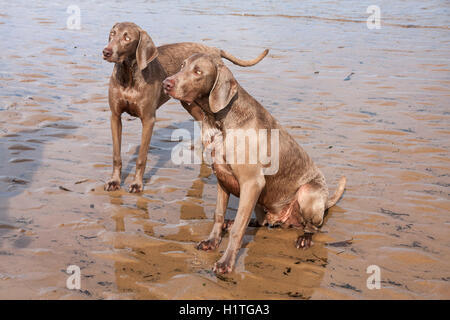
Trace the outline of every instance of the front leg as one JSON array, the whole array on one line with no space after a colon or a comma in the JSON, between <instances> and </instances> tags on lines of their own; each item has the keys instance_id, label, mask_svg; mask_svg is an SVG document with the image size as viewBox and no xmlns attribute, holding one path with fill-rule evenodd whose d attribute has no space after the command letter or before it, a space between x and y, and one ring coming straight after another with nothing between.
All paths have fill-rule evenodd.
<instances>
[{"instance_id":1,"label":"front leg","mask_svg":"<svg viewBox=\"0 0 450 320\"><path fill-rule=\"evenodd\" d=\"M241 246L245 232L250 220L251 214L262 191L265 185L265 180L261 171L260 175L251 175L251 178L245 181L241 178L239 182L241 187L240 200L237 214L231 230L229 242L226 250L224 254L214 267L214 272L222 274L231 272L235 263L237 254Z\"/></svg>"},{"instance_id":2,"label":"front leg","mask_svg":"<svg viewBox=\"0 0 450 320\"><path fill-rule=\"evenodd\" d=\"M209 239L204 240L197 244L197 249L207 251L216 249L219 245L221 241L222 237L222 229L224 221L224 218L228 204L229 198L230 193L224 189L220 182L217 185L217 199L215 212L214 217L214 223L213 228L208 238Z\"/></svg>"},{"instance_id":3,"label":"front leg","mask_svg":"<svg viewBox=\"0 0 450 320\"><path fill-rule=\"evenodd\" d=\"M155 122L155 115L149 117L141 119L142 125L142 132L141 143L137 160L136 161L136 171L134 180L129 188L129 193L139 193L143 191L143 177L145 170L147 160L147 156L151 139L154 126Z\"/></svg>"},{"instance_id":4,"label":"front leg","mask_svg":"<svg viewBox=\"0 0 450 320\"><path fill-rule=\"evenodd\" d=\"M122 128L121 115L119 114L113 113L110 120L113 144L113 171L111 179L105 184L104 189L106 191L114 191L120 189L121 179L122 160L121 159L121 144Z\"/></svg>"}]
</instances>

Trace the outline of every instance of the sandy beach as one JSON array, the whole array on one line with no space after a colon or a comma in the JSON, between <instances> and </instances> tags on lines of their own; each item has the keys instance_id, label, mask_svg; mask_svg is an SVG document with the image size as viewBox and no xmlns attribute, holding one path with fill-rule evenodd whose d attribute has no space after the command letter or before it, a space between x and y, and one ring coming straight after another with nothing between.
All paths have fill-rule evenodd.
<instances>
[{"instance_id":1,"label":"sandy beach","mask_svg":"<svg viewBox=\"0 0 450 320\"><path fill-rule=\"evenodd\" d=\"M0 15L0 299L450 299L450 6L448 1L380 1L381 29L368 29L366 8L373 3L365 1L350 1L345 5L330 1L274 2L262 1L215 3L207 1L140 2L132 3L79 1L81 30L67 29L67 2L21 1L1 6ZM294 246L298 230L275 228L248 228L234 273L216 277L211 268L226 247L227 237L216 252L200 252L193 246L210 233L216 200L216 178L207 164L177 165L171 161L171 150L180 142L171 140L172 131L182 128L194 132L194 121L175 99L159 108L148 159L142 195L125 192L132 180L141 136L140 120L124 114L122 143L123 183L121 191L107 192L102 189L112 170L112 146L109 122L108 83L113 65L102 60L101 53L114 22L131 20L147 31L157 45L187 41L198 42L223 49L243 59L255 58L265 47L270 49L269 55L255 67L241 68L226 62L242 86L267 108L305 149L325 175L332 192L342 174L349 181L343 198L329 212L311 250L298 250ZM72 264L81 267L81 290L68 290L66 268ZM368 289L367 282L369 265L377 265L381 271L381 289ZM226 218L234 218L239 200L232 196Z\"/></svg>"}]
</instances>

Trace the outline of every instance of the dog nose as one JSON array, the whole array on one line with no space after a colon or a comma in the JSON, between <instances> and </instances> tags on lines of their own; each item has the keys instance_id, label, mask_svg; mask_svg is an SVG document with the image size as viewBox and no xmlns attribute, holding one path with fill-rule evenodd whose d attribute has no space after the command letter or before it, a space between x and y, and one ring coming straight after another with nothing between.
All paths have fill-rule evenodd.
<instances>
[{"instance_id":1,"label":"dog nose","mask_svg":"<svg viewBox=\"0 0 450 320\"><path fill-rule=\"evenodd\" d=\"M175 80L167 78L163 82L164 89L167 91L171 91L173 88L175 84Z\"/></svg>"},{"instance_id":2,"label":"dog nose","mask_svg":"<svg viewBox=\"0 0 450 320\"><path fill-rule=\"evenodd\" d=\"M112 55L112 50L109 48L104 48L103 51L103 56L106 57L111 57Z\"/></svg>"}]
</instances>

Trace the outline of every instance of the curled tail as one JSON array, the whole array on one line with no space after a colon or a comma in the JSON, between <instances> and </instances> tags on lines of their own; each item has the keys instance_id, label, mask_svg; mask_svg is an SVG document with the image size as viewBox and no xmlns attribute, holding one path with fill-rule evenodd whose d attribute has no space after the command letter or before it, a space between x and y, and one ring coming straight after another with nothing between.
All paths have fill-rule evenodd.
<instances>
[{"instance_id":1,"label":"curled tail","mask_svg":"<svg viewBox=\"0 0 450 320\"><path fill-rule=\"evenodd\" d=\"M334 195L327 200L326 205L326 209L330 208L330 207L334 206L341 197L344 191L346 183L346 178L344 175L339 181L338 186L336 190Z\"/></svg>"},{"instance_id":2,"label":"curled tail","mask_svg":"<svg viewBox=\"0 0 450 320\"><path fill-rule=\"evenodd\" d=\"M252 60L243 60L235 57L229 53L223 50L220 50L220 53L221 57L226 59L237 65L244 67L247 67L252 66L258 63L259 62L268 54L269 50L265 49L258 57Z\"/></svg>"}]
</instances>

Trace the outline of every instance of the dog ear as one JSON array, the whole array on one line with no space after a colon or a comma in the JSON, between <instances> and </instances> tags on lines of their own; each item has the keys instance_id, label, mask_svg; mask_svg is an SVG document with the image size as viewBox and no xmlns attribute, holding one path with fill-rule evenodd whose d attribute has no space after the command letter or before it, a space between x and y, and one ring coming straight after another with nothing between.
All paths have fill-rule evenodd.
<instances>
[{"instance_id":1,"label":"dog ear","mask_svg":"<svg viewBox=\"0 0 450 320\"><path fill-rule=\"evenodd\" d=\"M158 55L157 49L149 35L144 30L140 30L139 42L137 46L136 53L136 57L137 63L140 69L140 70L144 70L150 62L154 60Z\"/></svg>"},{"instance_id":2,"label":"dog ear","mask_svg":"<svg viewBox=\"0 0 450 320\"><path fill-rule=\"evenodd\" d=\"M217 65L217 74L215 82L209 96L209 104L212 112L216 113L218 112L227 106L237 93L237 83L233 75L229 69L224 65Z\"/></svg>"}]
</instances>

